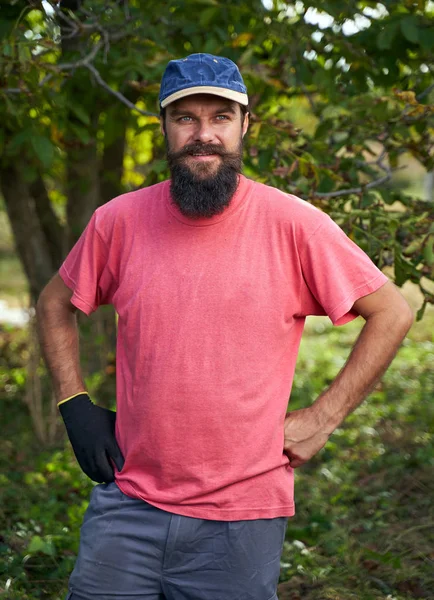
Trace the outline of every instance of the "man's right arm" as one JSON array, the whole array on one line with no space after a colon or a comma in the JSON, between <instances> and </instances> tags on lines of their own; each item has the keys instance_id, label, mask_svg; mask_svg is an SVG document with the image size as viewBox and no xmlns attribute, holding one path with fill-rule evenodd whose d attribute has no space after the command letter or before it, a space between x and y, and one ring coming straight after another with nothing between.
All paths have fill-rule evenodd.
<instances>
[{"instance_id":1,"label":"man's right arm","mask_svg":"<svg viewBox=\"0 0 434 600\"><path fill-rule=\"evenodd\" d=\"M73 449L78 462L84 473L93 480L99 482L109 482L114 480L113 462L119 471L123 468L124 459L117 443L115 432L116 420L116 412L93 404L85 389L80 367L79 352L79 338L75 308L71 302L72 292L65 284L59 275L55 275L42 292L37 304L37 317L40 341L47 365L51 374L56 398Z\"/></svg>"},{"instance_id":2,"label":"man's right arm","mask_svg":"<svg viewBox=\"0 0 434 600\"><path fill-rule=\"evenodd\" d=\"M72 292L57 273L50 281L42 292L37 303L36 310L40 343L49 370L51 374L54 391L57 402L84 391L85 387L80 367L79 352L79 340L76 313L76 309L71 302Z\"/></svg>"}]
</instances>

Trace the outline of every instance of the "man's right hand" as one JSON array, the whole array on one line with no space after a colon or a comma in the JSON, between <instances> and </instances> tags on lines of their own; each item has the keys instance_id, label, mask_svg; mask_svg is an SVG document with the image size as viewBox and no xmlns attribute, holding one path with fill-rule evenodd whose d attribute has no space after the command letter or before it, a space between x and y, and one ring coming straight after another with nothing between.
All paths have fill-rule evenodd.
<instances>
[{"instance_id":1,"label":"man's right hand","mask_svg":"<svg viewBox=\"0 0 434 600\"><path fill-rule=\"evenodd\" d=\"M124 463L124 459L117 443L115 433L116 412L94 405L87 393L83 392L59 403L59 409L65 424L69 439L78 462L84 473L94 481L101 483L114 481L114 470L110 459L112 459L119 472L122 468Z\"/></svg>"}]
</instances>

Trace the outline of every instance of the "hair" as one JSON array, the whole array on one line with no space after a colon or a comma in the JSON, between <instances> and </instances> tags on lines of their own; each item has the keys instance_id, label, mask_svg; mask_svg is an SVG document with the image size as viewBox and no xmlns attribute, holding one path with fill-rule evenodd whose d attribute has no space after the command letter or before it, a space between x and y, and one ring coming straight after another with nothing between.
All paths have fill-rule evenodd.
<instances>
[{"instance_id":1,"label":"hair","mask_svg":"<svg viewBox=\"0 0 434 600\"><path fill-rule=\"evenodd\" d=\"M239 103L242 119L243 123L245 118L246 114L250 113L250 109L249 105L243 105ZM163 127L165 130L166 108L160 108L160 116L162 119L163 123Z\"/></svg>"},{"instance_id":2,"label":"hair","mask_svg":"<svg viewBox=\"0 0 434 600\"><path fill-rule=\"evenodd\" d=\"M250 113L250 109L249 105L245 105L239 104L243 121L244 121L246 114Z\"/></svg>"}]
</instances>

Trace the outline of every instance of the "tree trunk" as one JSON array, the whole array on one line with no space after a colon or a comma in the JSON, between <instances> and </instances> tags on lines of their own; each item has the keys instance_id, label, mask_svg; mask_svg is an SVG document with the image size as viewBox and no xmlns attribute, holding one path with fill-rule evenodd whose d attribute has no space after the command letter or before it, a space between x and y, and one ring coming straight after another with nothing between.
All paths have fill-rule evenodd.
<instances>
[{"instance_id":1,"label":"tree trunk","mask_svg":"<svg viewBox=\"0 0 434 600\"><path fill-rule=\"evenodd\" d=\"M39 174L35 181L31 183L29 187L31 194L34 199L37 213L41 228L45 236L48 248L51 258L53 266L58 269L66 253L66 242L63 229L53 209L42 177Z\"/></svg>"},{"instance_id":2,"label":"tree trunk","mask_svg":"<svg viewBox=\"0 0 434 600\"><path fill-rule=\"evenodd\" d=\"M67 106L65 139L66 161L67 230L67 240L68 250L76 242L89 220L93 212L98 205L100 189L99 182L99 162L97 144L97 137L101 104L100 98L102 91L92 82L89 72L85 69L78 69L74 75L66 84L64 88L67 98ZM68 29L68 25L63 19L59 19L61 38L62 60L67 62L78 60L88 51L88 37L86 33L70 36ZM62 0L61 8L78 14L83 1L78 0ZM86 113L88 121L79 116ZM78 106L81 112L74 110Z\"/></svg>"},{"instance_id":3,"label":"tree trunk","mask_svg":"<svg viewBox=\"0 0 434 600\"><path fill-rule=\"evenodd\" d=\"M122 193L122 181L127 129L131 119L131 110L122 103L118 103L108 112L104 128L104 148L101 162L100 179L101 184L100 191L100 206ZM130 88L121 91L130 102L134 103L139 96L138 92Z\"/></svg>"},{"instance_id":4,"label":"tree trunk","mask_svg":"<svg viewBox=\"0 0 434 600\"><path fill-rule=\"evenodd\" d=\"M99 205L104 204L122 193L123 158L124 158L126 138L127 120L123 119L123 129L118 137L114 140L112 144L105 146L101 163L100 174L100 192Z\"/></svg>"},{"instance_id":5,"label":"tree trunk","mask_svg":"<svg viewBox=\"0 0 434 600\"><path fill-rule=\"evenodd\" d=\"M25 171L25 165L10 166L0 166L0 184L14 236L17 251L24 268L29 283L31 298L35 302L43 288L55 272L57 265L53 263L53 259L43 230L39 221L37 208L29 186L24 180L20 173Z\"/></svg>"},{"instance_id":6,"label":"tree trunk","mask_svg":"<svg viewBox=\"0 0 434 600\"><path fill-rule=\"evenodd\" d=\"M97 150L97 129L94 123L98 121L98 116L94 114L90 142L85 145L77 141L78 148L70 148L67 152L66 165L67 181L66 185L67 205L68 248L72 247L79 237L90 219L98 204L100 192L99 177L99 160Z\"/></svg>"}]
</instances>

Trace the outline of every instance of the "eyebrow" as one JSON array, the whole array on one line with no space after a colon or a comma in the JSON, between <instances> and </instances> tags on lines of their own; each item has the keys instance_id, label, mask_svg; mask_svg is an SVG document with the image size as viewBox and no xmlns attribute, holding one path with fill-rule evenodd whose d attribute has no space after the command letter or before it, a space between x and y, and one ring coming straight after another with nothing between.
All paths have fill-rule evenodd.
<instances>
[{"instance_id":1,"label":"eyebrow","mask_svg":"<svg viewBox=\"0 0 434 600\"><path fill-rule=\"evenodd\" d=\"M228 113L236 115L236 110L233 104L228 104L218 108L218 109L214 111L214 114ZM170 117L185 116L195 116L195 114L190 111L177 108L173 108L173 109L169 114Z\"/></svg>"}]
</instances>

